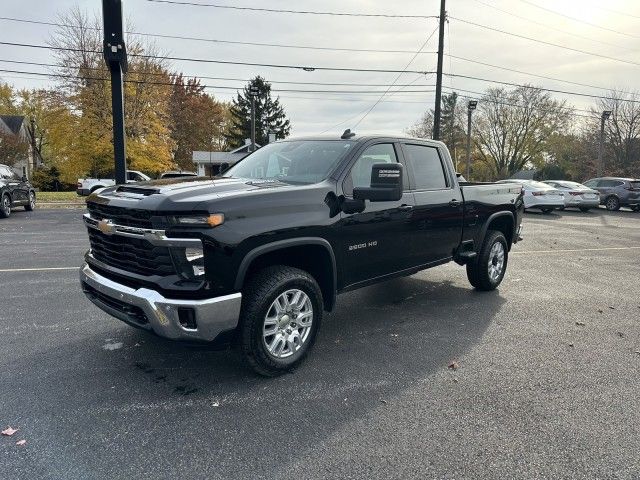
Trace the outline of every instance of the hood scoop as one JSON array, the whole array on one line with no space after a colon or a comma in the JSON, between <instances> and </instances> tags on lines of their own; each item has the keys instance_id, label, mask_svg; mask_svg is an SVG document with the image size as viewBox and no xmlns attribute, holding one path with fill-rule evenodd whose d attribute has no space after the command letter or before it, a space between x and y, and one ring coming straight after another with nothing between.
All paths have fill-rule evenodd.
<instances>
[{"instance_id":1,"label":"hood scoop","mask_svg":"<svg viewBox=\"0 0 640 480\"><path fill-rule=\"evenodd\" d=\"M160 190L156 188L149 188L139 187L126 185L122 185L116 188L116 193L119 194L121 193L126 194L132 194L138 196L148 196L154 194L160 193Z\"/></svg>"}]
</instances>

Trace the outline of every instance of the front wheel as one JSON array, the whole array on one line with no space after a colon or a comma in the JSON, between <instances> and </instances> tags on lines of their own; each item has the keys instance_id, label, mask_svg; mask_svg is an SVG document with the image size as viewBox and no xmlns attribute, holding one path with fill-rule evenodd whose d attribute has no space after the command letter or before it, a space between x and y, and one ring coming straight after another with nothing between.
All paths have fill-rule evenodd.
<instances>
[{"instance_id":1,"label":"front wheel","mask_svg":"<svg viewBox=\"0 0 640 480\"><path fill-rule=\"evenodd\" d=\"M1 199L0 204L0 218L8 218L11 214L11 202L10 198L8 194L4 194Z\"/></svg>"},{"instance_id":2,"label":"front wheel","mask_svg":"<svg viewBox=\"0 0 640 480\"><path fill-rule=\"evenodd\" d=\"M616 211L620 209L620 203L617 197L613 196L606 198L605 205L606 209L610 211Z\"/></svg>"},{"instance_id":3,"label":"front wheel","mask_svg":"<svg viewBox=\"0 0 640 480\"><path fill-rule=\"evenodd\" d=\"M499 286L503 279L506 271L508 260L508 247L506 239L501 232L491 230L487 232L482 248L475 260L467 264L466 269L469 282L478 290L487 291L493 290Z\"/></svg>"},{"instance_id":4,"label":"front wheel","mask_svg":"<svg viewBox=\"0 0 640 480\"><path fill-rule=\"evenodd\" d=\"M28 211L32 211L35 209L36 201L35 194L34 192L30 192L29 195L29 202L26 206L25 204L25 210Z\"/></svg>"},{"instance_id":5,"label":"front wheel","mask_svg":"<svg viewBox=\"0 0 640 480\"><path fill-rule=\"evenodd\" d=\"M305 271L296 268L284 266L272 266L264 269L253 275L243 292L243 302L240 321L239 346L245 362L257 373L264 376L273 377L292 370L303 361L313 344L321 322L323 306L322 293L315 279Z\"/></svg>"}]
</instances>

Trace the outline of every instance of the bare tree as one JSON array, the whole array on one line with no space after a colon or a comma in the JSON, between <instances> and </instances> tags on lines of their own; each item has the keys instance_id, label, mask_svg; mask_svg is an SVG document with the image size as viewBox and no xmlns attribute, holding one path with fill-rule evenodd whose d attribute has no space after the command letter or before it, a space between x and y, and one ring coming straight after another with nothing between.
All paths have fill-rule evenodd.
<instances>
[{"instance_id":1,"label":"bare tree","mask_svg":"<svg viewBox=\"0 0 640 480\"><path fill-rule=\"evenodd\" d=\"M560 133L567 129L570 118L570 110L564 102L553 100L549 94L529 85L509 91L503 88L490 88L480 101L474 126L475 142L480 159L492 169L495 177L504 178L512 175L531 162L541 161L548 138L555 133Z\"/></svg>"},{"instance_id":2,"label":"bare tree","mask_svg":"<svg viewBox=\"0 0 640 480\"><path fill-rule=\"evenodd\" d=\"M605 171L611 174L628 175L636 176L640 167L640 99L637 93L612 90L609 95L609 99L599 99L594 114L597 121L593 122L599 126L599 119L604 110L612 111L612 116L605 124L607 143L605 162Z\"/></svg>"}]
</instances>

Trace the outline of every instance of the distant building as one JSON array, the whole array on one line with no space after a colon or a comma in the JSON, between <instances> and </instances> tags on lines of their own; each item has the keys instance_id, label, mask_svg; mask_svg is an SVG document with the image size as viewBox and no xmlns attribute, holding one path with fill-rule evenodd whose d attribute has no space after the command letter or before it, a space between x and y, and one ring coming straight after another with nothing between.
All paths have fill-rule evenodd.
<instances>
[{"instance_id":1,"label":"distant building","mask_svg":"<svg viewBox=\"0 0 640 480\"><path fill-rule=\"evenodd\" d=\"M198 176L216 176L220 171L222 166L225 165L231 166L238 162L249 154L250 142L238 148L229 152L219 152L197 151L193 151L193 162L196 164ZM260 148L260 145L256 144L256 148Z\"/></svg>"},{"instance_id":2,"label":"distant building","mask_svg":"<svg viewBox=\"0 0 640 480\"><path fill-rule=\"evenodd\" d=\"M26 116L12 115L0 115L0 135L5 136L14 136L20 142L24 142L27 148L25 149L26 153L24 157L15 161L11 167L17 174L21 176L30 174L36 168L42 164L42 159L39 151L33 149L32 134L28 124L28 120ZM9 163L7 159L0 158L0 163Z\"/></svg>"}]
</instances>

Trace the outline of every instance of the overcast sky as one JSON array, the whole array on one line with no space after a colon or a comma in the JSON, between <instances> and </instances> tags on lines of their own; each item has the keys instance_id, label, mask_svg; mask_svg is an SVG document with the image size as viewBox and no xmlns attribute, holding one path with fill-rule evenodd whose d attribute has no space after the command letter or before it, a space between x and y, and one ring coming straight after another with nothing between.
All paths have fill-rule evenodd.
<instances>
[{"instance_id":1,"label":"overcast sky","mask_svg":"<svg viewBox=\"0 0 640 480\"><path fill-rule=\"evenodd\" d=\"M146 0L125 0L125 15L133 21L135 32L201 37L212 39L322 47L417 51L437 26L437 19L349 17L255 12L150 2ZM450 16L541 40L640 64L640 1L634 0L447 0L447 11ZM445 53L516 70L602 87L635 90L640 89L640 66L541 44L466 24L452 18L446 29ZM216 44L209 42L157 38L155 42L159 50L173 56L274 64L402 70L413 57L413 53L348 52ZM342 122L331 130L337 132L352 126L374 104L387 87L290 85L277 83L272 88L308 90L379 90L381 94L355 93L278 93L292 123L294 135L316 134ZM174 61L173 66L184 74L245 79L260 75L271 81L348 83L355 84L391 84L398 75L394 73L304 71L262 67L254 67ZM197 3L305 10L385 14L439 15L439 0L406 0L395 2L380 0L341 1L239 0L190 0ZM427 108L433 108L433 92L399 92L385 98L357 127L357 132L383 132L400 133L415 122ZM605 90L568 84L472 63L445 56L445 72L518 83L531 83L549 88L599 95L607 94ZM42 21L55 21L58 14L77 4L93 14L101 14L101 1L33 0L3 0L0 16ZM0 41L45 44L54 27L13 22L0 19ZM51 62L50 53L46 50L1 45L0 70L45 71L43 67L17 65L4 62L8 60ZM0 79L20 87L54 86L55 81L44 78L39 79L0 71ZM435 74L427 77L406 73L399 78L398 84L414 83L404 90L434 90ZM475 80L445 77L444 85L448 88L482 91L491 84ZM433 71L436 66L436 54L419 54L408 70ZM575 96L556 94L578 108L588 108L594 100ZM242 87L243 81L203 80L206 85ZM214 88L207 90L220 100L230 100L233 91ZM427 52L437 51L437 31L423 49ZM542 8L555 10L565 17Z\"/></svg>"}]
</instances>

